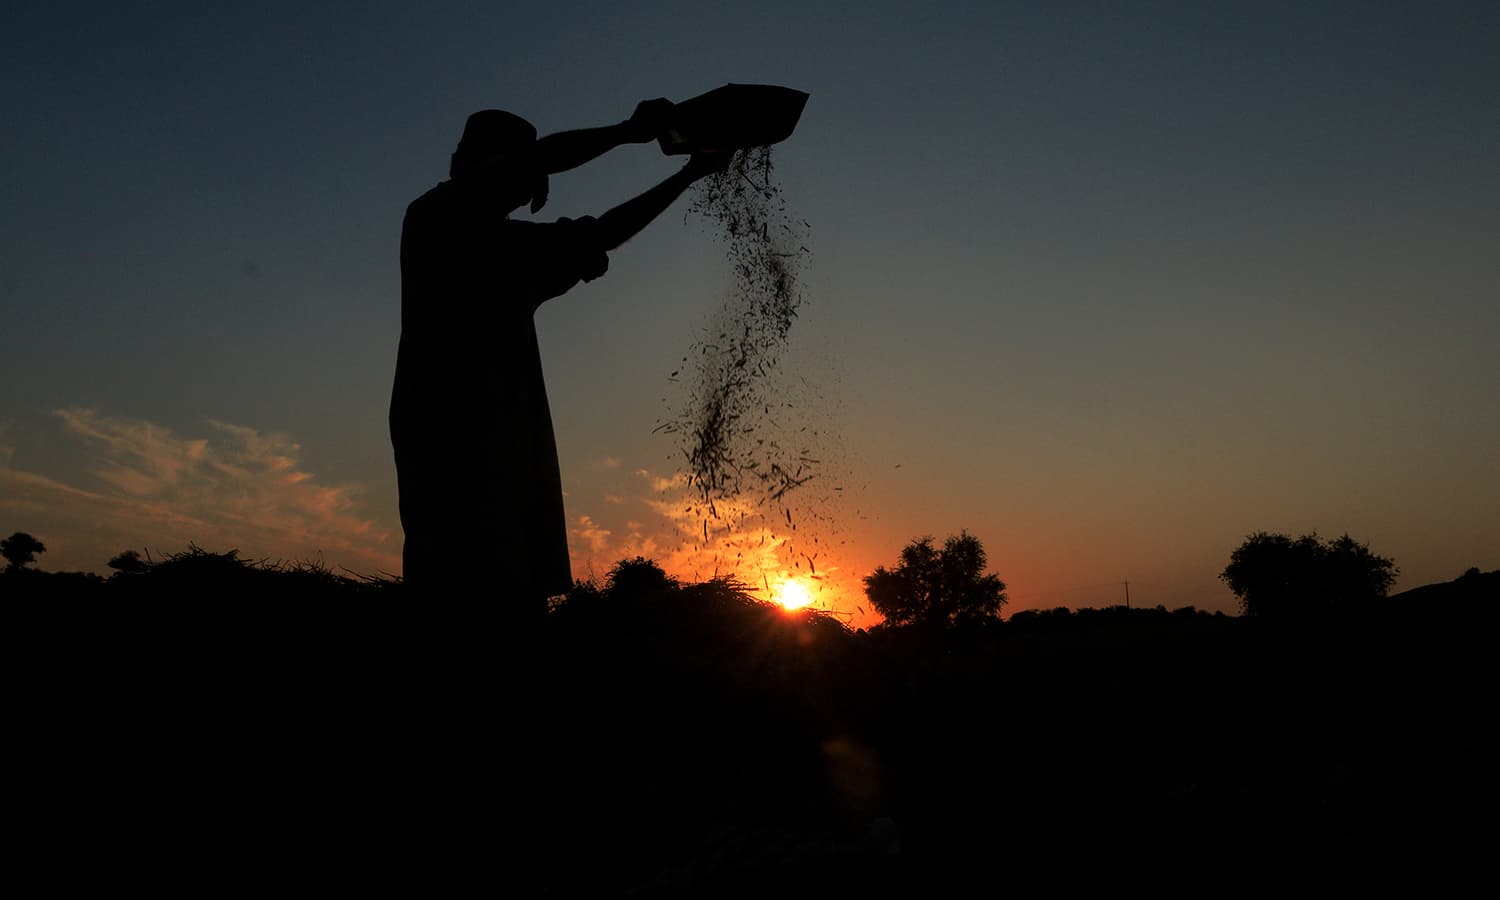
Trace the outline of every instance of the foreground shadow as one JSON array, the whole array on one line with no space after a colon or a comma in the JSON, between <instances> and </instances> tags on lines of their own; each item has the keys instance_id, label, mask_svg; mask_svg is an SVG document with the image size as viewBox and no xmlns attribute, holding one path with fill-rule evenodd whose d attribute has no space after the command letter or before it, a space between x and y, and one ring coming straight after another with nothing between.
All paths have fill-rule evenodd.
<instances>
[{"instance_id":1,"label":"foreground shadow","mask_svg":"<svg viewBox=\"0 0 1500 900\"><path fill-rule=\"evenodd\" d=\"M457 896L467 889L629 896L964 896L964 890L1074 891L1121 885L1362 888L1405 881L1439 885L1474 874L1487 852L1471 822L1489 812L1488 677L1494 656L1495 572L1399 596L1387 627L1306 643L1263 632L1247 620L1164 609L1034 613L963 634L904 629L852 632L832 618L771 608L728 581L679 586L646 561L623 562L604 585L578 585L548 612L544 678L495 688L496 702L473 712L506 722L505 698L522 689L544 697L542 749L533 768L492 773L539 798L525 813L433 795L434 784L463 796L485 797L487 785L434 777L410 751L405 585L196 551L111 579L28 571L0 576L4 679L14 738L3 780L14 834L0 862L23 894L183 890L252 896L288 883L389 896Z\"/></svg>"}]
</instances>

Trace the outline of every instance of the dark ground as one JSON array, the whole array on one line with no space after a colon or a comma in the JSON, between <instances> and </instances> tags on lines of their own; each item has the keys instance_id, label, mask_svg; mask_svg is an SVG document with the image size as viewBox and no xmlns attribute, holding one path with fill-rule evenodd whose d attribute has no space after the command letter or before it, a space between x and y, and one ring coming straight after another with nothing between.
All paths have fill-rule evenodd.
<instances>
[{"instance_id":1,"label":"dark ground","mask_svg":"<svg viewBox=\"0 0 1500 900\"><path fill-rule=\"evenodd\" d=\"M403 754L401 589L307 570L265 571L211 554L112 581L33 573L0 577L0 671L8 762L0 775L7 838L0 846L4 896L269 896L310 889L322 896L861 897L1029 896L1129 891L1224 896L1307 889L1445 892L1495 874L1495 612L1500 572L1407 593L1364 622L1272 629L1251 620L1184 611L1110 609L1025 615L969 634L850 633L834 621L771 610L720 584L616 593L581 591L554 613L548 754L523 781L547 801L517 832L493 809L451 836L428 810Z\"/></svg>"}]
</instances>

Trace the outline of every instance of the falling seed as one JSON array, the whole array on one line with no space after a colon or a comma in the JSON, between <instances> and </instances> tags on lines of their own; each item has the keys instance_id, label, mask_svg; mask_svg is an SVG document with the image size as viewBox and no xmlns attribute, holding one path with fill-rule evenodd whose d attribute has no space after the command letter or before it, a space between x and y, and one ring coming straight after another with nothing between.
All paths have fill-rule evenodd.
<instances>
[{"instance_id":1,"label":"falling seed","mask_svg":"<svg viewBox=\"0 0 1500 900\"><path fill-rule=\"evenodd\" d=\"M766 434L779 434L781 411L798 407L773 381L802 301L798 269L808 249L805 242L806 220L790 215L774 177L770 147L738 152L724 172L698 181L689 211L717 229L716 237L725 250L734 287L713 327L683 356L683 366L669 376L685 386L685 403L659 430L677 436L689 486L696 494L691 508L704 517L705 544L708 517L739 525L758 508L767 513L779 507L794 532L797 527L787 496L811 480L822 455L804 446L794 454ZM736 511L728 521L723 506L733 500Z\"/></svg>"}]
</instances>

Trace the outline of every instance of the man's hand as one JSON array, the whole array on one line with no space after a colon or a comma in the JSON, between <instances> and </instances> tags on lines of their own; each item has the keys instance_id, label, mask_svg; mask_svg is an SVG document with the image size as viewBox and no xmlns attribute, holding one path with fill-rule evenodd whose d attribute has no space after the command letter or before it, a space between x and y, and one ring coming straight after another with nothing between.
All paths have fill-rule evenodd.
<instances>
[{"instance_id":1,"label":"man's hand","mask_svg":"<svg viewBox=\"0 0 1500 900\"><path fill-rule=\"evenodd\" d=\"M640 102L627 122L631 142L644 143L655 140L666 131L670 124L675 105L664 97Z\"/></svg>"},{"instance_id":2,"label":"man's hand","mask_svg":"<svg viewBox=\"0 0 1500 900\"><path fill-rule=\"evenodd\" d=\"M726 171L735 155L734 151L722 151L720 152L696 152L692 154L682 171L695 181L701 178Z\"/></svg>"}]
</instances>

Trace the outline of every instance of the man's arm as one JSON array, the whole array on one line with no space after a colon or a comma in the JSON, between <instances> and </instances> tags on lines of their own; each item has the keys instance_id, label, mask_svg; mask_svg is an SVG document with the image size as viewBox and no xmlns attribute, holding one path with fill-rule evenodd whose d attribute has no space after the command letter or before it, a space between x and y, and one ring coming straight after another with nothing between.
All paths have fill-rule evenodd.
<instances>
[{"instance_id":1,"label":"man's arm","mask_svg":"<svg viewBox=\"0 0 1500 900\"><path fill-rule=\"evenodd\" d=\"M674 105L667 99L641 101L629 120L613 125L559 132L537 139L535 150L538 162L546 174L553 174L578 167L625 143L644 143L654 140L667 126Z\"/></svg>"},{"instance_id":2,"label":"man's arm","mask_svg":"<svg viewBox=\"0 0 1500 900\"><path fill-rule=\"evenodd\" d=\"M684 167L654 187L632 199L620 204L597 218L597 227L600 241L604 251L612 251L637 234L664 211L697 179L726 169L733 153L712 154L694 154Z\"/></svg>"}]
</instances>

